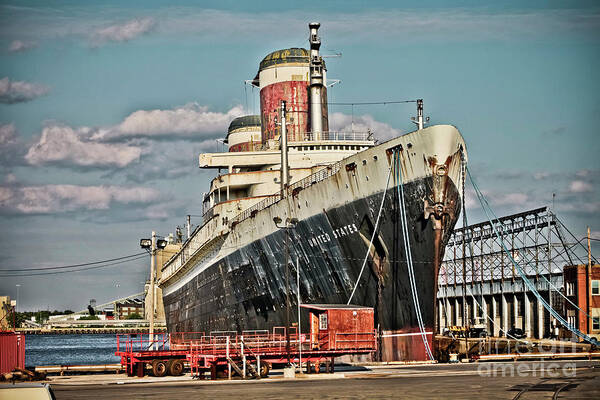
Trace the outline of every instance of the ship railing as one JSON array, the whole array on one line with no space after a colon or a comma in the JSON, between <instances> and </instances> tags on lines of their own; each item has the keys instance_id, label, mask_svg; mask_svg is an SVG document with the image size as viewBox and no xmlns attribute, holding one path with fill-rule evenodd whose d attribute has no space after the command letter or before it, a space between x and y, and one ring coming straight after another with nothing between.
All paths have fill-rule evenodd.
<instances>
[{"instance_id":1,"label":"ship railing","mask_svg":"<svg viewBox=\"0 0 600 400\"><path fill-rule=\"evenodd\" d=\"M365 131L330 131L322 132L318 134L311 132L306 132L304 135L305 141L374 141L373 134L370 130ZM288 140L294 142L293 133L288 133Z\"/></svg>"},{"instance_id":2,"label":"ship railing","mask_svg":"<svg viewBox=\"0 0 600 400\"><path fill-rule=\"evenodd\" d=\"M340 170L342 164L340 161L327 166L312 174L288 186L287 190L288 194L296 195L299 191L308 187L316 183L324 180L334 175ZM280 201L281 197L279 193L277 193L261 201L237 215L237 216L232 219L233 225L255 216L259 211L263 210Z\"/></svg>"}]
</instances>

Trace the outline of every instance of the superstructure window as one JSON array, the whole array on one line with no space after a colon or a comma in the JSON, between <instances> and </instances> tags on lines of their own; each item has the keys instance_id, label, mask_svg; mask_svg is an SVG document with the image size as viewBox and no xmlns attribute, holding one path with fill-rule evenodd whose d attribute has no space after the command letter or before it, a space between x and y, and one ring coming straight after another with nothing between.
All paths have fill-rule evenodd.
<instances>
[{"instance_id":1,"label":"superstructure window","mask_svg":"<svg viewBox=\"0 0 600 400\"><path fill-rule=\"evenodd\" d=\"M592 280L591 285L591 289L592 295L600 295L600 280Z\"/></svg>"}]
</instances>

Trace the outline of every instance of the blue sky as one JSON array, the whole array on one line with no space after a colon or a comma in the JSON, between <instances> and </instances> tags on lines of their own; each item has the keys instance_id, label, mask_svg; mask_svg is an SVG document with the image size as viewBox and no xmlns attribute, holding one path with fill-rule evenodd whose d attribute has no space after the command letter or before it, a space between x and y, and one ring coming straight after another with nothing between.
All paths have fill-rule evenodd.
<instances>
[{"instance_id":1,"label":"blue sky","mask_svg":"<svg viewBox=\"0 0 600 400\"><path fill-rule=\"evenodd\" d=\"M139 239L154 229L165 235L184 223L186 213L199 214L200 200L212 174L196 168L197 153L217 150L216 139L222 137L231 118L257 108L256 94L242 82L255 76L260 59L274 49L306 46L307 21L320 20L324 54L343 53L341 58L327 58L328 77L343 80L329 91L330 101L378 101L423 98L432 123L454 123L467 139L471 169L499 215L550 204L554 192L558 216L580 237L588 224L600 238L599 162L600 90L600 9L594 1L460 2L423 1L418 3L341 1L325 2L180 2L176 8L165 2L89 2L5 1L0 6L0 225L2 261L0 269L46 267L100 260L137 253ZM101 302L140 291L147 274L147 263L140 260L114 267L70 274L23 278L0 277L0 293L15 296L18 283L22 308L84 308L91 297ZM411 130L412 105L355 107L355 123L371 127L380 139ZM335 129L347 129L352 111L346 107L331 107L331 123ZM472 222L482 220L469 192L469 217Z\"/></svg>"}]
</instances>

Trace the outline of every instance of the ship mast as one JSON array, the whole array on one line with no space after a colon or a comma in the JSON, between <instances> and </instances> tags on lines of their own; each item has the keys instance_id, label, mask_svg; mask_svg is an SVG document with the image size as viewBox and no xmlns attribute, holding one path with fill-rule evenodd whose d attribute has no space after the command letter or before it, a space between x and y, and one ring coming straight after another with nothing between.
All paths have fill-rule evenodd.
<instances>
[{"instance_id":1,"label":"ship mast","mask_svg":"<svg viewBox=\"0 0 600 400\"><path fill-rule=\"evenodd\" d=\"M424 128L424 124L425 122L429 122L429 117L424 117L423 114L423 99L419 99L415 102L417 102L417 116L415 117L411 117L412 122L416 124L419 130Z\"/></svg>"},{"instance_id":2,"label":"ship mast","mask_svg":"<svg viewBox=\"0 0 600 400\"><path fill-rule=\"evenodd\" d=\"M323 62L322 58L319 54L321 43L318 33L320 23L314 22L309 24L310 34L309 40L310 44L309 72L310 70L310 121L313 140L318 141L322 139L323 129L322 88L323 90Z\"/></svg>"},{"instance_id":3,"label":"ship mast","mask_svg":"<svg viewBox=\"0 0 600 400\"><path fill-rule=\"evenodd\" d=\"M288 151L287 129L286 124L286 101L282 100L281 103L281 131L280 138L281 160L281 165L280 172L281 170L280 184L281 198L283 199L286 195L289 179Z\"/></svg>"}]
</instances>

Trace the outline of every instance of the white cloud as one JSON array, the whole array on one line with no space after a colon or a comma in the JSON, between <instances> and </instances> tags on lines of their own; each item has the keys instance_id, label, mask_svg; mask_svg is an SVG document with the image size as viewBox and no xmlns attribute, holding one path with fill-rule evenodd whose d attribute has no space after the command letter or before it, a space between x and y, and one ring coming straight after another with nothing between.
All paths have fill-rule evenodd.
<instances>
[{"instance_id":1,"label":"white cloud","mask_svg":"<svg viewBox=\"0 0 600 400\"><path fill-rule=\"evenodd\" d=\"M93 139L112 140L119 140L136 137L165 138L179 137L192 138L197 135L208 134L216 134L225 135L229 124L234 118L246 114L241 106L237 106L224 113L209 111L208 107L199 105L195 103L191 103L184 106L173 109L138 110L126 117L123 122L114 127L100 130L92 136Z\"/></svg>"},{"instance_id":2,"label":"white cloud","mask_svg":"<svg viewBox=\"0 0 600 400\"><path fill-rule=\"evenodd\" d=\"M12 81L7 77L0 79L0 103L11 104L30 101L47 93L49 90L46 86L34 83L31 83L23 81Z\"/></svg>"},{"instance_id":3,"label":"white cloud","mask_svg":"<svg viewBox=\"0 0 600 400\"><path fill-rule=\"evenodd\" d=\"M600 16L587 10L555 10L495 11L459 9L415 10L386 9L387 10L352 13L339 12L322 15L320 21L322 25L323 36L337 37L353 42L393 37L410 37L417 41L436 39L479 41L489 39L499 39L531 37L544 38L552 35L577 34L588 35L596 32L600 23ZM274 25L285 26L288 32L299 32L306 29L306 21L312 19L310 12L299 11L251 13L237 13L225 11L201 9L180 8L171 10L161 21L160 30L168 34L176 32L197 33L207 37L218 35L223 39L252 40L270 34Z\"/></svg>"},{"instance_id":4,"label":"white cloud","mask_svg":"<svg viewBox=\"0 0 600 400\"><path fill-rule=\"evenodd\" d=\"M11 124L4 124L0 125L0 147L3 147L12 144L16 142L16 130L14 124L10 123Z\"/></svg>"},{"instance_id":5,"label":"white cloud","mask_svg":"<svg viewBox=\"0 0 600 400\"><path fill-rule=\"evenodd\" d=\"M9 46L8 50L11 52L21 52L27 50L36 46L37 45L35 42L16 40L14 40Z\"/></svg>"},{"instance_id":6,"label":"white cloud","mask_svg":"<svg viewBox=\"0 0 600 400\"><path fill-rule=\"evenodd\" d=\"M7 187L0 187L0 210L11 213L26 214L47 214L60 213L78 210L109 210L113 204L127 205L136 204L150 204L160 199L160 192L155 189L143 187L101 186L57 185L41 185L39 186Z\"/></svg>"},{"instance_id":7,"label":"white cloud","mask_svg":"<svg viewBox=\"0 0 600 400\"><path fill-rule=\"evenodd\" d=\"M15 126L12 122L8 124L0 124L0 172L7 173L13 167L24 163L23 156L26 149L25 147L19 139Z\"/></svg>"},{"instance_id":8,"label":"white cloud","mask_svg":"<svg viewBox=\"0 0 600 400\"><path fill-rule=\"evenodd\" d=\"M93 40L98 45L108 41L121 42L131 40L152 30L156 24L153 18L141 18L139 19L133 19L121 24L116 24L96 30L93 35Z\"/></svg>"},{"instance_id":9,"label":"white cloud","mask_svg":"<svg viewBox=\"0 0 600 400\"><path fill-rule=\"evenodd\" d=\"M44 128L38 142L30 147L25 158L31 165L56 164L71 165L83 167L97 167L112 166L122 168L139 159L141 151L138 147L122 144L111 144L99 143L85 138L88 128L81 128L77 131L70 127L58 125L51 125Z\"/></svg>"},{"instance_id":10,"label":"white cloud","mask_svg":"<svg viewBox=\"0 0 600 400\"><path fill-rule=\"evenodd\" d=\"M190 104L172 109L138 110L129 115L118 125L98 128L82 127L76 128L52 123L43 129L38 141L29 148L24 159L31 165L45 165L49 164L78 168L92 167L123 168L143 159L152 159L141 168L128 169L128 178L134 181L150 177L159 178L180 176L188 172L187 166L195 165L198 152L212 149L216 143L211 139L217 136L224 137L231 120L245 112L239 105L226 112L209 111L207 107L194 104ZM156 145L152 140L170 139L168 145Z\"/></svg>"},{"instance_id":11,"label":"white cloud","mask_svg":"<svg viewBox=\"0 0 600 400\"><path fill-rule=\"evenodd\" d=\"M528 195L524 193L509 193L505 194L500 194L493 196L491 200L493 204L500 206L505 206L503 205L512 206L523 206L527 204L530 199Z\"/></svg>"},{"instance_id":12,"label":"white cloud","mask_svg":"<svg viewBox=\"0 0 600 400\"><path fill-rule=\"evenodd\" d=\"M550 177L551 175L551 173L547 172L537 172L533 174L533 178L536 180L544 180Z\"/></svg>"},{"instance_id":13,"label":"white cloud","mask_svg":"<svg viewBox=\"0 0 600 400\"><path fill-rule=\"evenodd\" d=\"M370 131L373 133L374 137L380 140L387 140L400 135L402 131L391 127L389 124L377 121L370 115L360 115L352 117L353 116L341 113L331 113L329 116L329 123L330 131L345 132L365 132Z\"/></svg>"},{"instance_id":14,"label":"white cloud","mask_svg":"<svg viewBox=\"0 0 600 400\"><path fill-rule=\"evenodd\" d=\"M593 185L590 184L581 180L575 180L570 183L569 188L570 191L576 193L581 193L592 192L594 189Z\"/></svg>"}]
</instances>

